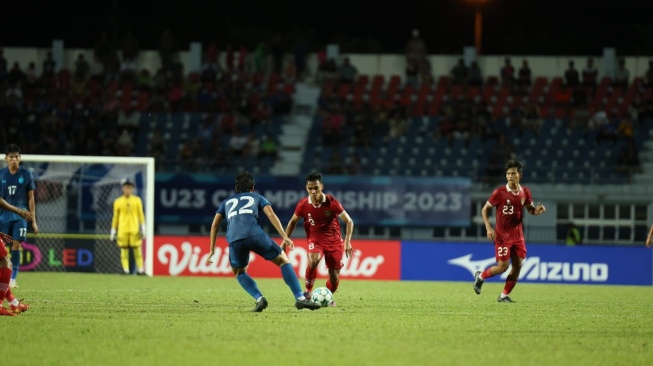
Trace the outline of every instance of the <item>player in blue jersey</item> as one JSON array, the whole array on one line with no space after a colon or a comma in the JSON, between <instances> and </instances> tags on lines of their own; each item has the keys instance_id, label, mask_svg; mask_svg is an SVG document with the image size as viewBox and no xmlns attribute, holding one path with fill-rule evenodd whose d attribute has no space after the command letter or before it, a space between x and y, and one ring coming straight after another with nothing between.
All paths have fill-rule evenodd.
<instances>
[{"instance_id":1,"label":"player in blue jersey","mask_svg":"<svg viewBox=\"0 0 653 366\"><path fill-rule=\"evenodd\" d=\"M220 224L223 218L227 218L227 226L226 239L229 245L229 257L232 270L243 289L255 299L256 304L252 312L261 312L268 306L268 302L259 289L256 283L247 273L250 251L257 254L280 267L283 279L294 295L296 300L295 305L297 309L307 309L314 310L321 307L304 296L297 277L285 252L262 229L258 221L260 210L266 215L283 240L283 245L292 247L292 241L285 233L281 224L267 199L261 195L253 192L255 183L252 174L248 172L242 172L237 175L235 181L235 194L223 201L216 212L211 228L210 239L210 252L207 262L212 263L211 259L215 251L216 240Z\"/></svg>"},{"instance_id":2,"label":"player in blue jersey","mask_svg":"<svg viewBox=\"0 0 653 366\"><path fill-rule=\"evenodd\" d=\"M38 227L36 222L34 193L35 187L34 177L31 171L24 169L20 167L21 157L21 150L19 146L15 144L9 144L5 149L5 160L8 166L0 171L0 185L1 191L0 196L10 204L18 208L28 210L32 216L31 226L34 234L38 234ZM22 217L14 212L6 211L0 211L0 231L6 233L12 237L11 252L11 259L13 270L10 285L11 288L17 288L16 282L16 278L19 271L21 243L26 240L27 228L27 221Z\"/></svg>"}]
</instances>

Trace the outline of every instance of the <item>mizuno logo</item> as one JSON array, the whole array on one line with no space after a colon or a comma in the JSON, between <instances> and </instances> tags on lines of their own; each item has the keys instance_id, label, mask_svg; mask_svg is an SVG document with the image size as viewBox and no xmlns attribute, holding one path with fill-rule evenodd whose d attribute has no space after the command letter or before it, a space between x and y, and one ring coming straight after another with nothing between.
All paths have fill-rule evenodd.
<instances>
[{"instance_id":1,"label":"mizuno logo","mask_svg":"<svg viewBox=\"0 0 653 366\"><path fill-rule=\"evenodd\" d=\"M488 267L496 263L496 259L492 257L487 259L476 261L471 261L472 255L471 253L464 256L452 259L447 261L447 263L460 266L466 269L474 276L475 272L484 270Z\"/></svg>"}]
</instances>

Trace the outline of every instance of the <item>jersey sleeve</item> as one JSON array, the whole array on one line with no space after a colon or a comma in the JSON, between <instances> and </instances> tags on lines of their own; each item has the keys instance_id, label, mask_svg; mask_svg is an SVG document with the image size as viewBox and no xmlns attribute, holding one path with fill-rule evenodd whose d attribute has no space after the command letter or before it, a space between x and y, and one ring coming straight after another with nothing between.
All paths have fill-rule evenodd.
<instances>
[{"instance_id":1,"label":"jersey sleeve","mask_svg":"<svg viewBox=\"0 0 653 366\"><path fill-rule=\"evenodd\" d=\"M332 197L331 209L332 209L336 216L339 216L343 211L344 213L344 209L341 204L338 200Z\"/></svg>"},{"instance_id":2,"label":"jersey sleeve","mask_svg":"<svg viewBox=\"0 0 653 366\"><path fill-rule=\"evenodd\" d=\"M524 189L525 197L525 201L523 206L525 207L529 206L533 204L533 201L530 189L526 188Z\"/></svg>"},{"instance_id":3,"label":"jersey sleeve","mask_svg":"<svg viewBox=\"0 0 653 366\"><path fill-rule=\"evenodd\" d=\"M138 215L138 221L140 225L143 225L145 222L144 211L142 201L139 197L138 202L139 206Z\"/></svg>"},{"instance_id":4,"label":"jersey sleeve","mask_svg":"<svg viewBox=\"0 0 653 366\"><path fill-rule=\"evenodd\" d=\"M226 210L225 206L225 201L222 201L220 205L218 209L217 209L215 213L220 215L226 218L226 215L225 210Z\"/></svg>"},{"instance_id":5,"label":"jersey sleeve","mask_svg":"<svg viewBox=\"0 0 653 366\"><path fill-rule=\"evenodd\" d=\"M266 206L267 206L271 205L269 201L264 196L260 195L259 196L259 207L261 210Z\"/></svg>"},{"instance_id":6,"label":"jersey sleeve","mask_svg":"<svg viewBox=\"0 0 653 366\"><path fill-rule=\"evenodd\" d=\"M304 217L303 207L302 202L302 200L300 200L297 205L294 212L294 215L298 217Z\"/></svg>"},{"instance_id":7,"label":"jersey sleeve","mask_svg":"<svg viewBox=\"0 0 653 366\"><path fill-rule=\"evenodd\" d=\"M34 191L36 187L35 186L35 182L33 174L31 171L28 171L27 170L29 179L26 186L26 190L29 191Z\"/></svg>"},{"instance_id":8,"label":"jersey sleeve","mask_svg":"<svg viewBox=\"0 0 653 366\"><path fill-rule=\"evenodd\" d=\"M498 188L494 190L487 202L489 202L493 207L498 205L500 203L499 194L499 190Z\"/></svg>"},{"instance_id":9,"label":"jersey sleeve","mask_svg":"<svg viewBox=\"0 0 653 366\"><path fill-rule=\"evenodd\" d=\"M113 210L112 227L113 229L117 229L119 221L119 199L115 199L113 203Z\"/></svg>"}]
</instances>

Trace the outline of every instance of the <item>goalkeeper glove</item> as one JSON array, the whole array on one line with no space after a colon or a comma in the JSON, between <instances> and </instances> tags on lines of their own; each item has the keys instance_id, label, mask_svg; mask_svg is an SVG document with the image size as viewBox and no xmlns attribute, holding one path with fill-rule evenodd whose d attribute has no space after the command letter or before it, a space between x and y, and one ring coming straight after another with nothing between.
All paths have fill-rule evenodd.
<instances>
[{"instance_id":1,"label":"goalkeeper glove","mask_svg":"<svg viewBox=\"0 0 653 366\"><path fill-rule=\"evenodd\" d=\"M117 229L112 228L111 230L110 237L110 241L114 241L116 236L117 231L115 230Z\"/></svg>"}]
</instances>

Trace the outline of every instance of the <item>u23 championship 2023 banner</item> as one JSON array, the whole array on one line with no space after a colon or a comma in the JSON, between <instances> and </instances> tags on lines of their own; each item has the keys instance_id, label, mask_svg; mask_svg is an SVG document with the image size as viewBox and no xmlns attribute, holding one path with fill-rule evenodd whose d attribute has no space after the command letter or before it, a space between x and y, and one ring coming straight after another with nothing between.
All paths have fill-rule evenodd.
<instances>
[{"instance_id":1,"label":"u23 championship 2023 banner","mask_svg":"<svg viewBox=\"0 0 653 366\"><path fill-rule=\"evenodd\" d=\"M324 176L324 192L332 195L341 202L344 208L358 225L413 226L468 226L470 222L470 197L471 181L466 178L421 178ZM210 224L220 203L234 192L234 177L219 177L199 174L191 175L158 174L156 178L156 190L155 209L157 222ZM283 223L291 217L298 201L307 196L304 177L282 177L262 176L256 178L256 191L268 199Z\"/></svg>"},{"instance_id":2,"label":"u23 championship 2023 banner","mask_svg":"<svg viewBox=\"0 0 653 366\"><path fill-rule=\"evenodd\" d=\"M218 237L213 263L209 265L206 262L209 250L209 236L156 236L154 240L154 261L153 276L204 276L233 277L229 261L229 250L228 245L223 236ZM350 258L344 258L344 266L340 272L341 278L385 280L400 280L400 241L392 241L356 240L353 244L356 253ZM254 278L273 278L282 277L279 267L257 255L251 253L248 271ZM304 272L307 266L307 244L305 239L294 239L295 250L288 252L288 256L295 271L300 278L304 278ZM328 273L323 260L318 267L318 277L326 278Z\"/></svg>"}]
</instances>

